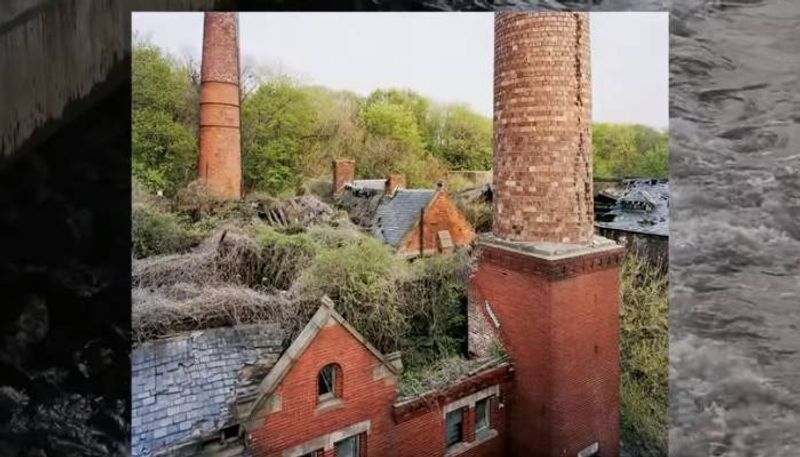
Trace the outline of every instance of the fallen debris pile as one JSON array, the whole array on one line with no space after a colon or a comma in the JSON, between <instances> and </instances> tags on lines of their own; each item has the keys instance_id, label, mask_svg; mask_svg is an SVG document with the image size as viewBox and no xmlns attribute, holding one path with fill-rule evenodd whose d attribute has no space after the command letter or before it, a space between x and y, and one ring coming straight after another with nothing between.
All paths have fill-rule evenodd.
<instances>
[{"instance_id":1,"label":"fallen debris pile","mask_svg":"<svg viewBox=\"0 0 800 457\"><path fill-rule=\"evenodd\" d=\"M309 317L286 292L266 293L240 286L205 286L187 283L178 283L173 285L152 289L137 287L132 290L132 323L133 339L137 343L186 331L238 325L256 322L274 322L290 334L294 335Z\"/></svg>"}]
</instances>

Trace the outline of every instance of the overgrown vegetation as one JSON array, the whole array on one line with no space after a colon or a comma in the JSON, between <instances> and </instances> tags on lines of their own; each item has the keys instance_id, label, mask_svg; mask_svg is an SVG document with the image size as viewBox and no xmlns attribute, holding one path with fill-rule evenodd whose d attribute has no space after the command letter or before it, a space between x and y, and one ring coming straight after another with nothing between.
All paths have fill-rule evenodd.
<instances>
[{"instance_id":1,"label":"overgrown vegetation","mask_svg":"<svg viewBox=\"0 0 800 457\"><path fill-rule=\"evenodd\" d=\"M431 187L451 170L486 170L492 167L492 119L459 104L442 105L410 90L380 89L365 97L350 92L305 85L286 75L276 75L252 65L244 65L242 79L246 84L241 105L244 184L245 193L265 192L275 196L294 194L310 179L330 177L330 162L335 156L355 159L358 177L381 177L393 173L405 173L409 187ZM196 177L199 82L197 63L187 59L182 61L137 38L133 49L133 175L149 190L173 197ZM644 126L619 125L595 123L593 129L594 170L597 177L649 176L667 177L667 134Z\"/></svg>"},{"instance_id":2,"label":"overgrown vegetation","mask_svg":"<svg viewBox=\"0 0 800 457\"><path fill-rule=\"evenodd\" d=\"M622 406L621 417L622 439L626 447L637 450L635 455L645 457L661 457L667 455L668 405L668 277L666 271L634 255L629 255L623 265L622 278L621 357L621 386Z\"/></svg>"},{"instance_id":3,"label":"overgrown vegetation","mask_svg":"<svg viewBox=\"0 0 800 457\"><path fill-rule=\"evenodd\" d=\"M469 257L465 254L426 258L409 263L396 256L388 246L361 232L345 220L334 218L327 222L274 227L262 221L245 224L239 219L218 219L218 215L206 214L218 227L198 245L187 252L176 249L162 249L159 254L135 260L133 271L134 300L133 325L135 340L141 341L179 331L263 320L277 321L291 333L299 331L319 304L322 295L328 295L336 304L336 309L370 341L383 351L402 350L404 363L410 370L462 352L465 344L464 311ZM144 230L134 232L134 245L150 245L154 243L137 238L143 234L149 239L153 234ZM170 218L179 227L185 225L186 216L157 212ZM159 211L140 202L143 211ZM206 224L202 219L190 223L196 226Z\"/></svg>"},{"instance_id":4,"label":"overgrown vegetation","mask_svg":"<svg viewBox=\"0 0 800 457\"><path fill-rule=\"evenodd\" d=\"M644 125L629 125L594 123L592 131L592 155L594 176L600 178L644 177L666 178L669 176L668 144L668 135L666 131L658 131Z\"/></svg>"}]
</instances>

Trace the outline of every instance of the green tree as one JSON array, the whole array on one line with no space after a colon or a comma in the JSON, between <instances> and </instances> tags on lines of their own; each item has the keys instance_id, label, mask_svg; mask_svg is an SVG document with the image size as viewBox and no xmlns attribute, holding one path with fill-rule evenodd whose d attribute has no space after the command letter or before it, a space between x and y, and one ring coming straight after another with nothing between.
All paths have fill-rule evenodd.
<instances>
[{"instance_id":1,"label":"green tree","mask_svg":"<svg viewBox=\"0 0 800 457\"><path fill-rule=\"evenodd\" d=\"M244 101L242 112L244 183L246 191L261 191L277 194L290 190L299 184L302 177L299 172L303 154L303 147L314 127L315 115L306 93L288 78L281 78L264 83Z\"/></svg>"},{"instance_id":2,"label":"green tree","mask_svg":"<svg viewBox=\"0 0 800 457\"><path fill-rule=\"evenodd\" d=\"M593 127L593 136L592 140L593 152L594 175L598 177L667 177L669 173L668 154L668 137L666 132L657 130L641 125L623 125L617 124L595 123Z\"/></svg>"},{"instance_id":3,"label":"green tree","mask_svg":"<svg viewBox=\"0 0 800 457\"><path fill-rule=\"evenodd\" d=\"M167 195L172 195L195 177L197 160L197 89L192 83L190 68L178 64L154 45L139 42L134 45L132 64L132 130L132 164L133 174L144 186L153 191L162 191Z\"/></svg>"},{"instance_id":4,"label":"green tree","mask_svg":"<svg viewBox=\"0 0 800 457\"><path fill-rule=\"evenodd\" d=\"M431 118L431 123L434 127L430 145L432 154L453 170L485 170L491 168L492 164L493 130L492 120L474 112L464 105L451 105L439 109Z\"/></svg>"},{"instance_id":5,"label":"green tree","mask_svg":"<svg viewBox=\"0 0 800 457\"><path fill-rule=\"evenodd\" d=\"M420 153L423 146L417 123L414 117L414 113L405 106L400 104L381 102L367 104L363 112L362 117L367 132L374 136L381 137L399 142L408 148L411 152Z\"/></svg>"}]
</instances>

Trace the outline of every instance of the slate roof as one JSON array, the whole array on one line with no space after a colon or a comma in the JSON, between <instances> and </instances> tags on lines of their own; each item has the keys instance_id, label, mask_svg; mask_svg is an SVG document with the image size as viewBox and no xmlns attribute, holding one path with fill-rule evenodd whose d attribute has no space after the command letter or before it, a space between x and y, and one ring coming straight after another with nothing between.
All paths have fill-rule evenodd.
<instances>
[{"instance_id":1,"label":"slate roof","mask_svg":"<svg viewBox=\"0 0 800 457\"><path fill-rule=\"evenodd\" d=\"M284 332L276 324L261 323L191 332L168 339L148 342L134 349L131 356L132 382L132 456L148 456L161 449L202 439L233 423L233 413L231 407L238 396L259 384L264 375L275 363L283 350Z\"/></svg>"},{"instance_id":2,"label":"slate roof","mask_svg":"<svg viewBox=\"0 0 800 457\"><path fill-rule=\"evenodd\" d=\"M651 235L668 236L669 212L669 197L668 182L663 180L639 179L627 181L627 188L625 192L611 210L601 216L602 220L596 222L597 227ZM646 201L654 205L652 211L631 210L625 209L622 204L623 201Z\"/></svg>"},{"instance_id":3,"label":"slate roof","mask_svg":"<svg viewBox=\"0 0 800 457\"><path fill-rule=\"evenodd\" d=\"M373 234L379 239L395 247L399 245L407 233L412 229L419 219L420 213L432 200L437 191L432 189L398 189L392 197L385 197L377 209L372 228Z\"/></svg>"}]
</instances>

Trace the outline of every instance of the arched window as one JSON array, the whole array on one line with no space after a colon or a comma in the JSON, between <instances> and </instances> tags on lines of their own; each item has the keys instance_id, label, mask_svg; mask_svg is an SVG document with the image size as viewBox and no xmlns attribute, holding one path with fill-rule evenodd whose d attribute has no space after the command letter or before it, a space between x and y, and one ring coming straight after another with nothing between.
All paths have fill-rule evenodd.
<instances>
[{"instance_id":1,"label":"arched window","mask_svg":"<svg viewBox=\"0 0 800 457\"><path fill-rule=\"evenodd\" d=\"M328 364L321 369L318 375L318 396L320 401L341 397L342 381L341 368L336 364Z\"/></svg>"}]
</instances>

